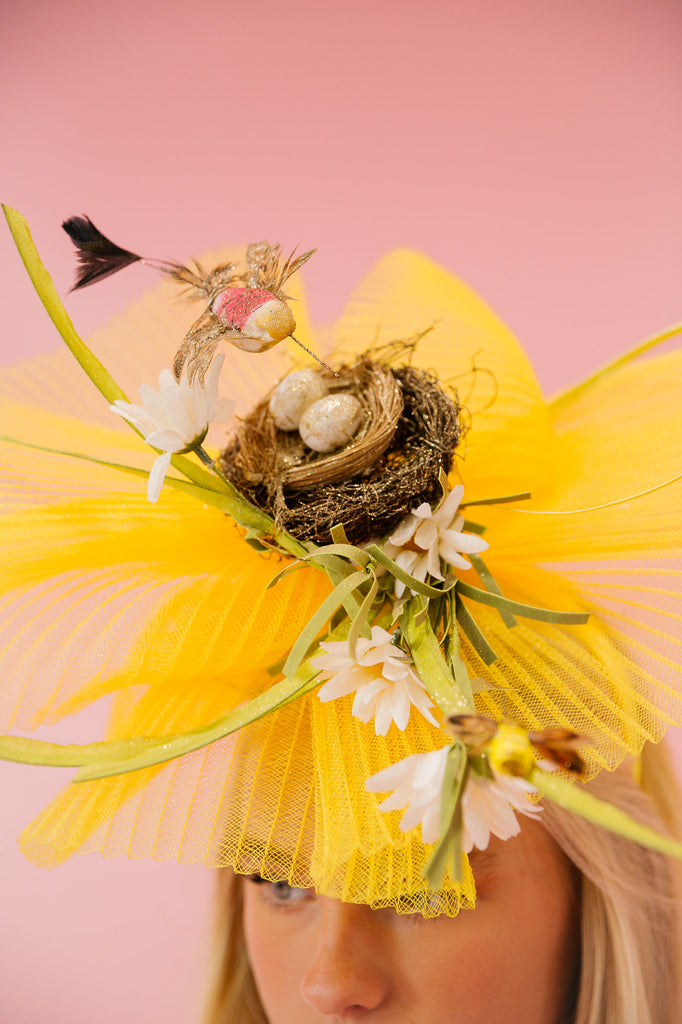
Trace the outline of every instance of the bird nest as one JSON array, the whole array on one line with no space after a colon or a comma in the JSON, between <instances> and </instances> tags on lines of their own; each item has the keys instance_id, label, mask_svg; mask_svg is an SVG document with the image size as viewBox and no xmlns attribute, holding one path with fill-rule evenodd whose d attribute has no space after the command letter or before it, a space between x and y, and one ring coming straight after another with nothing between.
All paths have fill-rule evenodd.
<instances>
[{"instance_id":1,"label":"bird nest","mask_svg":"<svg viewBox=\"0 0 682 1024\"><path fill-rule=\"evenodd\" d=\"M297 431L281 431L275 426L269 408L270 393L239 423L236 432L220 456L220 467L247 499L271 515L278 524L300 540L324 544L331 542L331 529L341 523L350 542L360 544L389 532L414 508L424 502L432 503L441 496L440 474L449 472L460 436L459 405L456 392L446 393L432 373L409 366L393 368L365 356L339 370L339 377L328 386L331 393L346 392L356 396L363 408L363 420L354 438L344 448L329 454L318 454L305 447Z\"/></svg>"}]
</instances>

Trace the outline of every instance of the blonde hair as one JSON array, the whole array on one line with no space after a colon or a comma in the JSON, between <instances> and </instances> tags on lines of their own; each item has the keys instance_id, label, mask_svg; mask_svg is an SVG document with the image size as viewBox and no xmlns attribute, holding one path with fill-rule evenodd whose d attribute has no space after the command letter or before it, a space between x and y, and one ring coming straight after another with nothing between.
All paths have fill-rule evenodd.
<instances>
[{"instance_id":1,"label":"blonde hair","mask_svg":"<svg viewBox=\"0 0 682 1024\"><path fill-rule=\"evenodd\" d=\"M546 830L580 874L581 964L575 994L575 1005L568 1010L567 1024L677 1024L682 1017L678 984L679 925L678 878L676 867L668 858L600 829L546 801L543 819ZM261 1004L250 967L242 926L242 883L229 869L219 872L214 940L210 968L210 987L203 1024L270 1024ZM665 750L660 745L647 747L638 765L639 785L629 764L612 773L603 772L588 785L594 794L626 810L639 820L682 837L682 818L678 790Z\"/></svg>"}]
</instances>

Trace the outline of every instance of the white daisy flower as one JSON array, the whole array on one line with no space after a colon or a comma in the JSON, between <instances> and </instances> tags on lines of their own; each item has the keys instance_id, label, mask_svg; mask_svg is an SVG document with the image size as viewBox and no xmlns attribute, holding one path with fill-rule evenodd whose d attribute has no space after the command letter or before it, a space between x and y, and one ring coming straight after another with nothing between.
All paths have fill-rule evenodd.
<instances>
[{"instance_id":1,"label":"white daisy flower","mask_svg":"<svg viewBox=\"0 0 682 1024\"><path fill-rule=\"evenodd\" d=\"M394 791L378 807L384 812L407 808L400 822L400 830L405 832L421 824L422 842L427 843L437 842L440 832L440 817L441 795L448 752L451 747L447 746L438 750L410 755L369 778L366 782L366 788L371 792Z\"/></svg>"},{"instance_id":2,"label":"white daisy flower","mask_svg":"<svg viewBox=\"0 0 682 1024\"><path fill-rule=\"evenodd\" d=\"M463 495L463 485L457 485L449 493L435 512L427 502L423 503L406 517L389 537L384 547L385 553L407 572L423 583L428 575L438 580L443 580L442 565L446 563L463 571L472 567L460 553L479 553L488 549L488 544L481 536L461 532L465 518L457 511ZM404 583L396 579L396 597L401 597L406 588Z\"/></svg>"},{"instance_id":3,"label":"white daisy flower","mask_svg":"<svg viewBox=\"0 0 682 1024\"><path fill-rule=\"evenodd\" d=\"M493 779L471 773L462 797L462 809L463 825L462 846L463 852L468 853L475 847L481 850L487 849L491 834L505 840L519 833L520 827L515 811L530 817L536 816L542 812L542 807L529 801L528 795L536 792L535 787L521 777L500 774L493 771Z\"/></svg>"},{"instance_id":4,"label":"white daisy flower","mask_svg":"<svg viewBox=\"0 0 682 1024\"><path fill-rule=\"evenodd\" d=\"M414 754L377 773L367 780L366 787L371 792L394 791L378 806L382 812L407 808L399 824L403 833L421 824L422 842L433 843L439 839L440 825L441 795L449 746L423 754ZM528 794L536 791L526 780L517 777L497 775L492 779L470 773L462 798L462 812L463 824L462 849L467 854L475 847L482 850L487 848L491 833L506 841L521 830L515 812L531 816L541 813L542 808L529 802Z\"/></svg>"},{"instance_id":5,"label":"white daisy flower","mask_svg":"<svg viewBox=\"0 0 682 1024\"><path fill-rule=\"evenodd\" d=\"M313 659L311 665L323 670L322 678L328 680L317 695L324 702L355 693L352 713L366 724L374 718L376 735L385 735L393 721L402 730L406 729L412 704L433 726L438 724L429 711L433 706L422 683L403 652L391 642L391 634L381 627L372 626L371 639L361 638L357 640L355 658L350 658L347 641L329 641L320 645L325 653Z\"/></svg>"},{"instance_id":6,"label":"white daisy flower","mask_svg":"<svg viewBox=\"0 0 682 1024\"><path fill-rule=\"evenodd\" d=\"M196 379L191 385L185 376L178 383L169 369L162 370L159 376L159 392L144 382L138 389L142 405L134 405L119 399L110 407L111 411L125 419L138 428L148 443L162 452L153 465L148 482L148 500L154 504L158 499L163 481L170 465L172 454L191 451L203 442L211 422L225 422L233 413L236 404L232 399L218 398L218 380L224 357L222 353L214 361L204 381Z\"/></svg>"}]
</instances>

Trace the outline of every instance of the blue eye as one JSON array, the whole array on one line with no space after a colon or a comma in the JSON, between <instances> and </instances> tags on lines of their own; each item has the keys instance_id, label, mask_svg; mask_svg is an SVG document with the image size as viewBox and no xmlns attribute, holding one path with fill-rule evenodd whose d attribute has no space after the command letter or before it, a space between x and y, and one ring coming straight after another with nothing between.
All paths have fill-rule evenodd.
<instances>
[{"instance_id":1,"label":"blue eye","mask_svg":"<svg viewBox=\"0 0 682 1024\"><path fill-rule=\"evenodd\" d=\"M311 890L291 886L285 882L282 881L269 884L274 898L281 902L295 902L306 898L310 895Z\"/></svg>"},{"instance_id":2,"label":"blue eye","mask_svg":"<svg viewBox=\"0 0 682 1024\"><path fill-rule=\"evenodd\" d=\"M263 897L276 905L290 905L300 903L306 900L314 898L315 894L313 889L291 886L285 881L272 882L257 875L251 875L248 880L262 887Z\"/></svg>"}]
</instances>

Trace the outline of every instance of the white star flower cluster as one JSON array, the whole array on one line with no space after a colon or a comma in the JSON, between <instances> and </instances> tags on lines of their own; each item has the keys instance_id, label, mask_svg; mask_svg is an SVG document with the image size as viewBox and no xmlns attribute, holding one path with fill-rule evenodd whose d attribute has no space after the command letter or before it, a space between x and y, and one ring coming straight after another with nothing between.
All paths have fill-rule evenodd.
<instances>
[{"instance_id":1,"label":"white star flower cluster","mask_svg":"<svg viewBox=\"0 0 682 1024\"><path fill-rule=\"evenodd\" d=\"M437 580L443 580L443 564L463 570L471 568L471 564L463 557L461 553L479 553L488 549L488 544L481 536L462 532L464 517L457 512L463 495L463 485L457 485L449 493L435 512L426 501L411 512L389 536L384 548L385 553L403 569L421 582L426 582L427 575ZM395 595L400 598L407 587L402 581L396 580Z\"/></svg>"},{"instance_id":2,"label":"white star flower cluster","mask_svg":"<svg viewBox=\"0 0 682 1024\"><path fill-rule=\"evenodd\" d=\"M438 725L429 709L434 707L407 656L392 641L392 635L381 627L372 626L370 638L358 638L354 660L350 655L347 641L329 641L320 645L325 653L312 660L312 666L323 670L323 677L328 680L318 693L320 700L327 701L355 693L352 710L354 715L367 724L373 717L377 735L385 735L393 721L400 730L406 729L412 705L433 725Z\"/></svg>"}]
</instances>

